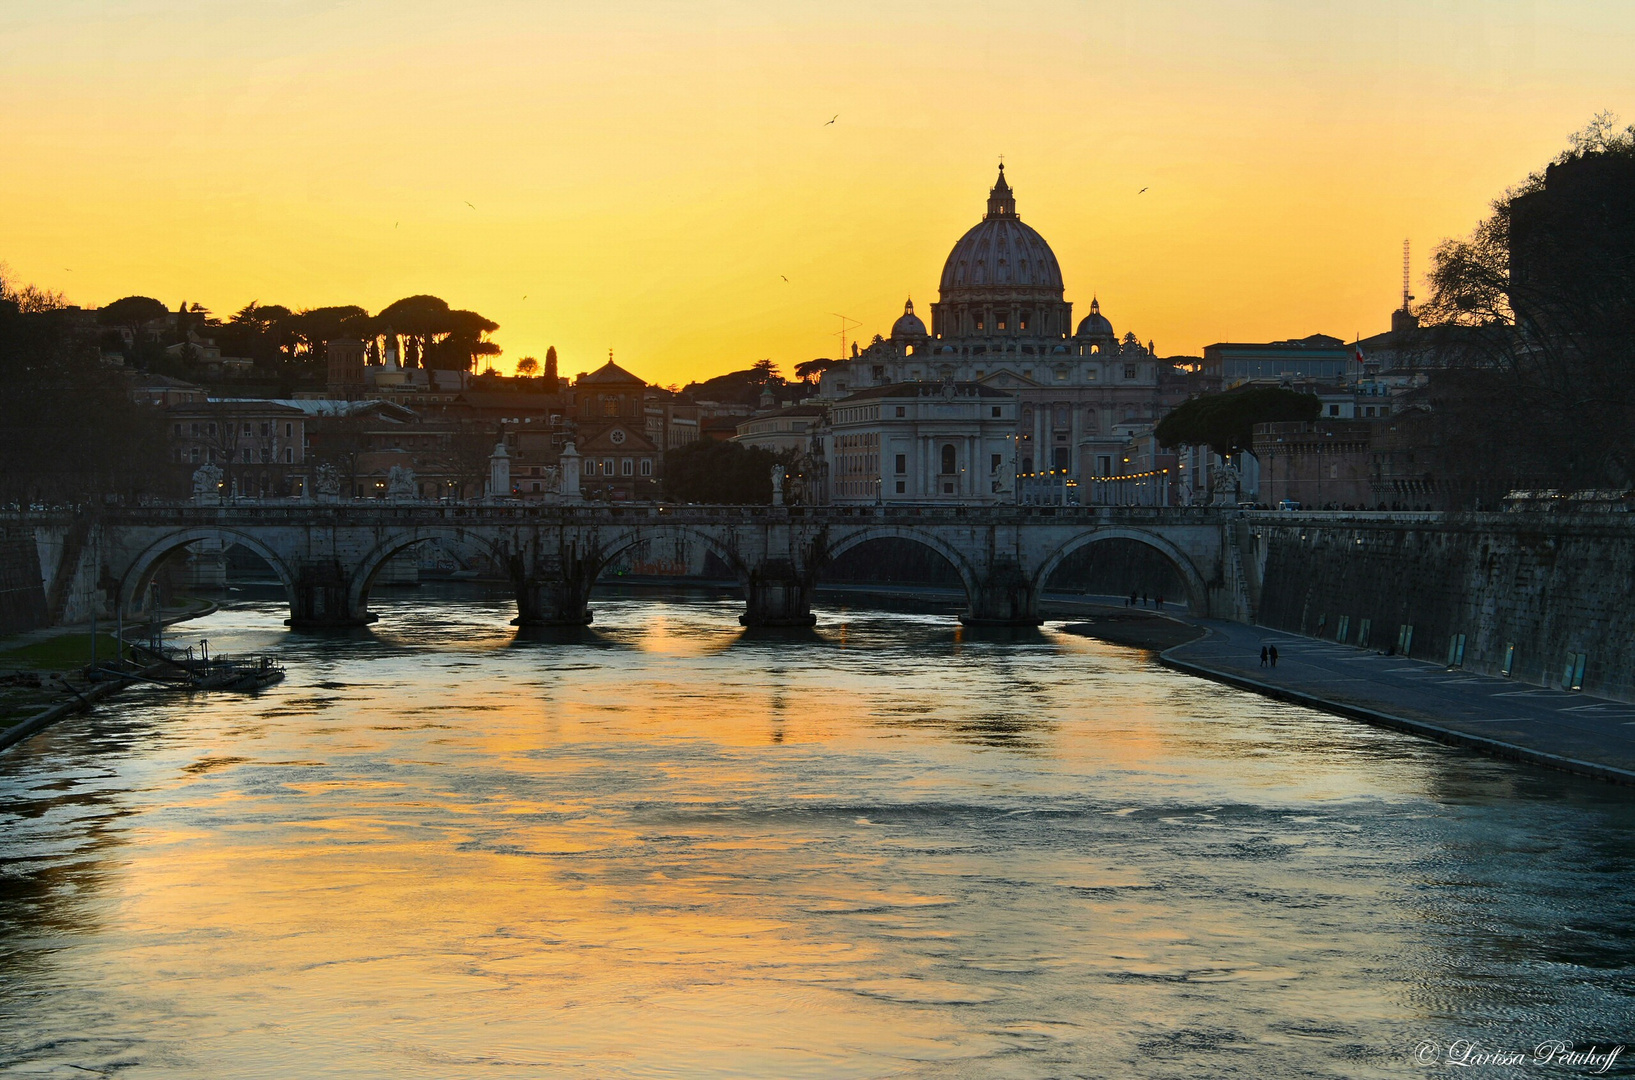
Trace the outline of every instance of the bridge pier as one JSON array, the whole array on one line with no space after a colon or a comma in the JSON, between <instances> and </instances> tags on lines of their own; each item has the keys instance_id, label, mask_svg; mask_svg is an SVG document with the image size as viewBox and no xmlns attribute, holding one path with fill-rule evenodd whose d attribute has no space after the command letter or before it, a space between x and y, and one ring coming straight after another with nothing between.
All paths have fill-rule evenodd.
<instances>
[{"instance_id":1,"label":"bridge pier","mask_svg":"<svg viewBox=\"0 0 1635 1080\"><path fill-rule=\"evenodd\" d=\"M745 587L746 609L739 621L742 625L757 627L807 627L815 624L817 618L810 612L811 582L798 573L789 560L772 560L751 571Z\"/></svg>"},{"instance_id":2,"label":"bridge pier","mask_svg":"<svg viewBox=\"0 0 1635 1080\"><path fill-rule=\"evenodd\" d=\"M560 578L546 580L534 579L523 580L515 584L518 614L512 625L525 626L581 626L591 624L594 613L587 607L592 583Z\"/></svg>"},{"instance_id":3,"label":"bridge pier","mask_svg":"<svg viewBox=\"0 0 1635 1080\"><path fill-rule=\"evenodd\" d=\"M531 558L520 553L511 557L510 568L519 614L512 624L520 626L582 626L592 623L593 615L587 603L601 566L593 559L578 557L571 552L566 554L536 555Z\"/></svg>"},{"instance_id":4,"label":"bridge pier","mask_svg":"<svg viewBox=\"0 0 1635 1080\"><path fill-rule=\"evenodd\" d=\"M285 621L286 626L299 629L333 629L363 626L378 620L378 616L360 605L355 609L352 604L350 576L344 573L338 563L308 564L299 567L294 581L290 587L291 617Z\"/></svg>"},{"instance_id":5,"label":"bridge pier","mask_svg":"<svg viewBox=\"0 0 1635 1080\"><path fill-rule=\"evenodd\" d=\"M973 626L1038 626L1043 621L1038 612L1037 594L1031 579L1014 558L995 561L979 579L969 598L969 609L959 617L962 624Z\"/></svg>"}]
</instances>

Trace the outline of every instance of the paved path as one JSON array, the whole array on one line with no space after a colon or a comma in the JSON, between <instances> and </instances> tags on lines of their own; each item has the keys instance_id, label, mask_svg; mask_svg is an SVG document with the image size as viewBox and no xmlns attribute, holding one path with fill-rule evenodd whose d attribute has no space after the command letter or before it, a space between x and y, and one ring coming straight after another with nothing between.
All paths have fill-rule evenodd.
<instances>
[{"instance_id":1,"label":"paved path","mask_svg":"<svg viewBox=\"0 0 1635 1080\"><path fill-rule=\"evenodd\" d=\"M1523 760L1619 783L1635 785L1635 705L1452 670L1430 662L1395 657L1264 628L1214 620L1192 620L1211 631L1204 638L1166 650L1161 659L1169 666L1301 703L1516 760ZM1280 655L1276 669L1259 667L1261 645L1276 645Z\"/></svg>"}]
</instances>

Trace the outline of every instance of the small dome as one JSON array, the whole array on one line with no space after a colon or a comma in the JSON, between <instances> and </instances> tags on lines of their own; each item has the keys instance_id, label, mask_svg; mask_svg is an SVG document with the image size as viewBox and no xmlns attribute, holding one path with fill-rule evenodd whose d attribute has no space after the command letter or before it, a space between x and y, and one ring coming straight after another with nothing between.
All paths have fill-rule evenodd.
<instances>
[{"instance_id":1,"label":"small dome","mask_svg":"<svg viewBox=\"0 0 1635 1080\"><path fill-rule=\"evenodd\" d=\"M911 298L905 304L904 314L893 324L890 336L894 339L922 337L928 337L928 331L924 323L915 313Z\"/></svg>"},{"instance_id":2,"label":"small dome","mask_svg":"<svg viewBox=\"0 0 1635 1080\"><path fill-rule=\"evenodd\" d=\"M1080 323L1077 330L1076 336L1082 338L1094 338L1110 340L1116 340L1115 332L1110 322L1101 314L1098 299L1092 298L1090 313Z\"/></svg>"}]
</instances>

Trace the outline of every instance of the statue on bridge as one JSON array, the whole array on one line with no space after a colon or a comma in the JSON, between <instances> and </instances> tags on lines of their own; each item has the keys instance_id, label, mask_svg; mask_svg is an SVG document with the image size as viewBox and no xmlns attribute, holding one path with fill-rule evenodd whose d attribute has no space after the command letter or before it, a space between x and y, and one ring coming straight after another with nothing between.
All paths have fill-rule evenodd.
<instances>
[{"instance_id":1,"label":"statue on bridge","mask_svg":"<svg viewBox=\"0 0 1635 1080\"><path fill-rule=\"evenodd\" d=\"M1228 462L1211 467L1211 492L1213 505L1236 505L1241 496L1241 475L1237 469Z\"/></svg>"},{"instance_id":2,"label":"statue on bridge","mask_svg":"<svg viewBox=\"0 0 1635 1080\"><path fill-rule=\"evenodd\" d=\"M418 494L416 475L412 469L401 465L394 465L388 470L387 493L389 499L400 501L417 498Z\"/></svg>"},{"instance_id":3,"label":"statue on bridge","mask_svg":"<svg viewBox=\"0 0 1635 1080\"><path fill-rule=\"evenodd\" d=\"M192 473L193 495L195 502L203 502L220 498L221 493L220 489L223 475L222 469L212 462L207 461Z\"/></svg>"},{"instance_id":4,"label":"statue on bridge","mask_svg":"<svg viewBox=\"0 0 1635 1080\"><path fill-rule=\"evenodd\" d=\"M315 473L314 488L321 501L336 501L339 495L341 482L339 471L333 464L324 463L319 465Z\"/></svg>"}]
</instances>

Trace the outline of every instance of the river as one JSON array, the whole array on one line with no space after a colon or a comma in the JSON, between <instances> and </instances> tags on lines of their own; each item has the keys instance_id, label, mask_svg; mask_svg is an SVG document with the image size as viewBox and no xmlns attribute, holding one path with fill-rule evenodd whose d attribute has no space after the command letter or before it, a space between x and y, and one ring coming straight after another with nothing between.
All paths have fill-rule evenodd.
<instances>
[{"instance_id":1,"label":"river","mask_svg":"<svg viewBox=\"0 0 1635 1080\"><path fill-rule=\"evenodd\" d=\"M244 598L175 632L224 652L275 651L291 677L257 696L133 694L93 716L73 718L0 757L0 1075L197 1078L826 1077L1377 1077L1423 1075L1415 1048L1467 1039L1488 1050L1635 1036L1635 793L1478 756L1169 672L1147 654L1063 631L972 634L944 615L830 605L813 633L742 631L737 600L708 594L629 592L598 597L591 630L518 636L505 599L433 587L377 597L381 622L348 638L290 634L280 602ZM1540 1076L1536 1067L1491 1065L1480 1076Z\"/></svg>"}]
</instances>

